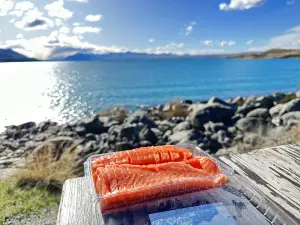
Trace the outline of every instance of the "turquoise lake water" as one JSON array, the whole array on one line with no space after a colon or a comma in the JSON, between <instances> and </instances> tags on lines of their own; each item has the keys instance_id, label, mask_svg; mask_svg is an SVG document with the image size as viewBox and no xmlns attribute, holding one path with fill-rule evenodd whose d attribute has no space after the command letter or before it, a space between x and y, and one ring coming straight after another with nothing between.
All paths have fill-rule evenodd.
<instances>
[{"instance_id":1,"label":"turquoise lake water","mask_svg":"<svg viewBox=\"0 0 300 225\"><path fill-rule=\"evenodd\" d=\"M1 105L0 116L0 126L15 124L30 121L40 121L49 119L60 122L69 121L97 112L102 109L117 105L123 105L129 107L134 107L141 104L146 105L153 105L177 99L205 100L212 96L217 96L225 99L230 97L267 94L273 92L295 91L300 89L300 60L295 59L275 60L245 60L223 59L189 59L185 60L160 60L138 61L109 61L87 62L37 62L15 63L0 63L0 101Z\"/></svg>"}]
</instances>

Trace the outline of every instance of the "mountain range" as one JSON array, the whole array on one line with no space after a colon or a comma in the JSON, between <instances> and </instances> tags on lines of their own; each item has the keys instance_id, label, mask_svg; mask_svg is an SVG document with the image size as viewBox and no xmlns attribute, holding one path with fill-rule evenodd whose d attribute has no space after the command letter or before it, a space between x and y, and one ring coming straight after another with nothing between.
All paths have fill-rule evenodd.
<instances>
[{"instance_id":1,"label":"mountain range","mask_svg":"<svg viewBox=\"0 0 300 225\"><path fill-rule=\"evenodd\" d=\"M260 59L258 58L265 59L272 59L295 58L300 58L300 49L272 49L264 52L254 53L250 53L234 54L229 57L231 58L252 59Z\"/></svg>"},{"instance_id":2,"label":"mountain range","mask_svg":"<svg viewBox=\"0 0 300 225\"><path fill-rule=\"evenodd\" d=\"M186 54L186 55L165 54L154 54L142 53L128 52L124 52L122 53L117 53L97 54L83 54L79 53L65 58L66 61L84 61L89 60L87 61L104 60L141 60L160 59L180 59L201 58L222 58L227 56L229 55L190 55Z\"/></svg>"},{"instance_id":3,"label":"mountain range","mask_svg":"<svg viewBox=\"0 0 300 225\"><path fill-rule=\"evenodd\" d=\"M88 54L78 53L67 57L61 60L64 61L86 61L109 60L142 60L165 59L189 59L212 58L232 58L249 59L264 58L268 59L281 58L300 58L300 49L272 49L265 52L252 53L230 54L222 54L200 55L192 55L184 54L186 55L164 54L152 54L142 53L128 52L118 53L96 54ZM10 49L0 49L0 62L12 62L35 61L39 61L33 58L29 58Z\"/></svg>"},{"instance_id":4,"label":"mountain range","mask_svg":"<svg viewBox=\"0 0 300 225\"><path fill-rule=\"evenodd\" d=\"M37 61L36 59L30 58L27 57L14 51L10 49L0 49L0 62L16 62L33 61Z\"/></svg>"}]
</instances>

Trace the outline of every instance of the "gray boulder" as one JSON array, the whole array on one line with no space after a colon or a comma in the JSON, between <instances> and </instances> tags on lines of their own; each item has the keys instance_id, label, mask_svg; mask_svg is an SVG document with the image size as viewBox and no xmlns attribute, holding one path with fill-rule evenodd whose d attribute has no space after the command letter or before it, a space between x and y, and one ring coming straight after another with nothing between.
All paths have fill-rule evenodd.
<instances>
[{"instance_id":1,"label":"gray boulder","mask_svg":"<svg viewBox=\"0 0 300 225\"><path fill-rule=\"evenodd\" d=\"M267 96L263 96L259 97L251 96L248 97L243 105L239 107L238 108L237 112L242 114L245 115L249 113L251 111L258 108L265 108L269 109L274 106L273 99L274 99L273 96L269 95Z\"/></svg>"},{"instance_id":2,"label":"gray boulder","mask_svg":"<svg viewBox=\"0 0 300 225\"><path fill-rule=\"evenodd\" d=\"M257 117L265 119L269 117L270 116L269 111L268 109L264 108L258 108L254 110L249 112L246 117Z\"/></svg>"},{"instance_id":3,"label":"gray boulder","mask_svg":"<svg viewBox=\"0 0 300 225\"><path fill-rule=\"evenodd\" d=\"M197 131L193 130L187 130L183 131L180 131L169 136L169 144L187 143L191 143L193 144L201 142L204 136L203 134Z\"/></svg>"},{"instance_id":4,"label":"gray boulder","mask_svg":"<svg viewBox=\"0 0 300 225\"><path fill-rule=\"evenodd\" d=\"M36 124L33 122L28 122L18 125L18 128L21 129L31 129L36 127Z\"/></svg>"},{"instance_id":5,"label":"gray boulder","mask_svg":"<svg viewBox=\"0 0 300 225\"><path fill-rule=\"evenodd\" d=\"M269 113L272 117L274 117L278 116L280 112L284 106L284 104L278 104L274 106L275 107L270 108Z\"/></svg>"},{"instance_id":6,"label":"gray boulder","mask_svg":"<svg viewBox=\"0 0 300 225\"><path fill-rule=\"evenodd\" d=\"M192 126L190 122L188 121L184 121L176 125L173 129L173 133L180 132L178 131L188 130L192 128Z\"/></svg>"},{"instance_id":7,"label":"gray boulder","mask_svg":"<svg viewBox=\"0 0 300 225\"><path fill-rule=\"evenodd\" d=\"M233 107L233 105L226 102L216 97L211 97L207 103L207 104L212 105L216 103L219 104L230 107Z\"/></svg>"},{"instance_id":8,"label":"gray boulder","mask_svg":"<svg viewBox=\"0 0 300 225\"><path fill-rule=\"evenodd\" d=\"M228 132L227 132L223 130L219 130L216 134L215 132L211 137L211 138L216 140L221 144L225 146L229 146L230 142L231 142L228 136Z\"/></svg>"},{"instance_id":9,"label":"gray boulder","mask_svg":"<svg viewBox=\"0 0 300 225\"><path fill-rule=\"evenodd\" d=\"M243 118L238 121L237 120L236 126L238 129L244 132L251 132L260 130L262 131L266 131L268 124L264 119L260 118L250 117L245 117L247 118Z\"/></svg>"},{"instance_id":10,"label":"gray boulder","mask_svg":"<svg viewBox=\"0 0 300 225\"><path fill-rule=\"evenodd\" d=\"M185 138L190 135L192 135L190 134L194 131L192 130L184 130L186 131L181 131L174 133L173 134L169 136L169 142L172 144L176 144L178 143Z\"/></svg>"},{"instance_id":11,"label":"gray boulder","mask_svg":"<svg viewBox=\"0 0 300 225\"><path fill-rule=\"evenodd\" d=\"M222 145L215 139L213 139L208 136L206 136L198 146L199 147L204 150L208 151L210 153L216 153L221 147L222 149Z\"/></svg>"},{"instance_id":12,"label":"gray boulder","mask_svg":"<svg viewBox=\"0 0 300 225\"><path fill-rule=\"evenodd\" d=\"M120 132L118 135L118 137L122 140L124 138L126 138L127 141L134 141L138 140L139 131L140 131L139 127L135 124L125 124L125 125L121 127Z\"/></svg>"},{"instance_id":13,"label":"gray boulder","mask_svg":"<svg viewBox=\"0 0 300 225\"><path fill-rule=\"evenodd\" d=\"M239 96L238 96L232 100L231 103L231 104L235 104L239 106L242 106L243 105L245 101L243 97Z\"/></svg>"},{"instance_id":14,"label":"gray boulder","mask_svg":"<svg viewBox=\"0 0 300 225\"><path fill-rule=\"evenodd\" d=\"M295 99L293 100L292 100L289 102L283 105L282 109L280 111L279 116L281 116L285 114L286 113L297 111L300 111L300 99Z\"/></svg>"},{"instance_id":15,"label":"gray boulder","mask_svg":"<svg viewBox=\"0 0 300 225\"><path fill-rule=\"evenodd\" d=\"M104 126L103 127L103 122L100 120L98 116L93 116L95 117L90 117L83 119L79 124L85 128L87 133L91 133L98 134L104 133L106 130Z\"/></svg>"},{"instance_id":16,"label":"gray boulder","mask_svg":"<svg viewBox=\"0 0 300 225\"><path fill-rule=\"evenodd\" d=\"M173 134L172 130L168 130L163 134L162 138L164 141L168 141L170 136Z\"/></svg>"},{"instance_id":17,"label":"gray boulder","mask_svg":"<svg viewBox=\"0 0 300 225\"><path fill-rule=\"evenodd\" d=\"M282 125L282 121L281 117L278 116L271 119L273 120L271 120L272 124L274 124L276 126L281 126Z\"/></svg>"},{"instance_id":18,"label":"gray boulder","mask_svg":"<svg viewBox=\"0 0 300 225\"><path fill-rule=\"evenodd\" d=\"M226 128L226 127L223 122L217 123L209 122L205 124L204 125L205 131L212 133L213 133L217 132L221 130L225 130Z\"/></svg>"},{"instance_id":19,"label":"gray boulder","mask_svg":"<svg viewBox=\"0 0 300 225\"><path fill-rule=\"evenodd\" d=\"M80 136L84 136L87 132L86 128L83 126L76 126L75 128L75 132Z\"/></svg>"},{"instance_id":20,"label":"gray boulder","mask_svg":"<svg viewBox=\"0 0 300 225\"><path fill-rule=\"evenodd\" d=\"M150 142L151 144L155 145L157 143L158 139L155 133L150 129L146 127L144 127L139 133L139 140L141 141L145 141L145 140Z\"/></svg>"},{"instance_id":21,"label":"gray boulder","mask_svg":"<svg viewBox=\"0 0 300 225\"><path fill-rule=\"evenodd\" d=\"M193 114L190 118L194 127L199 129L203 129L204 124L210 122L208 121L217 122L223 122L230 121L231 118L234 114L234 108L230 107L216 103L215 103L211 105L207 105L203 108Z\"/></svg>"},{"instance_id":22,"label":"gray boulder","mask_svg":"<svg viewBox=\"0 0 300 225\"><path fill-rule=\"evenodd\" d=\"M300 122L300 111L296 112L291 112L287 113L282 116L281 115L282 124L285 126L287 126L290 120L291 121L296 121Z\"/></svg>"},{"instance_id":23,"label":"gray boulder","mask_svg":"<svg viewBox=\"0 0 300 225\"><path fill-rule=\"evenodd\" d=\"M151 128L156 127L156 124L151 120L147 117L147 112L140 110L138 110L130 115L130 116L125 119L125 123L130 124L136 124L141 123Z\"/></svg>"}]
</instances>

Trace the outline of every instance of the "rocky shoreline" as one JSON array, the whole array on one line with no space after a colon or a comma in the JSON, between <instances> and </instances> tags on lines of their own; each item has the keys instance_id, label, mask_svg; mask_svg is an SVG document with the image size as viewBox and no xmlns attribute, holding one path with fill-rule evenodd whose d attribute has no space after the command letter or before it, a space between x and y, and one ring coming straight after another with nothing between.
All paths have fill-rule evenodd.
<instances>
[{"instance_id":1,"label":"rocky shoreline","mask_svg":"<svg viewBox=\"0 0 300 225\"><path fill-rule=\"evenodd\" d=\"M130 149L145 146L188 143L196 145L212 154L224 154L232 152L247 151L264 139L272 140L282 136L283 144L293 143L294 139L289 139L283 135L300 122L300 92L295 93L275 93L263 96L238 97L225 101L215 97L210 98L207 102L193 102L189 100L173 102L167 104L149 108L144 107L131 113L119 107L97 115L79 120L75 123L59 124L49 121L38 124L29 122L16 126L8 126L4 132L0 134L0 169L17 166L21 167L25 156L33 151L37 151L47 145L51 145L55 151L52 156L59 158L65 148L75 144L78 157L78 166L82 164L90 155ZM249 146L240 149L236 146Z\"/></svg>"}]
</instances>

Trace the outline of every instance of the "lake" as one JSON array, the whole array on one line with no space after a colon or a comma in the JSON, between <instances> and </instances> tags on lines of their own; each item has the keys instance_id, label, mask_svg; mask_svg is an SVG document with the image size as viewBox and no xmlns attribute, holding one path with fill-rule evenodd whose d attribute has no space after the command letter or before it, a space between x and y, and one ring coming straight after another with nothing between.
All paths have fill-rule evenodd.
<instances>
[{"instance_id":1,"label":"lake","mask_svg":"<svg viewBox=\"0 0 300 225\"><path fill-rule=\"evenodd\" d=\"M275 92L284 92L300 90L300 60L295 59L275 60L249 60L227 59L178 59L176 60L118 61L70 62L33 62L11 63L0 63L0 101L1 105L0 116L0 130L6 125L17 124L29 121L34 121L38 122L49 119L54 121L61 122L76 120L80 117L98 112L103 109L117 105L121 105L132 108L138 105L152 105L164 103L171 100L178 99L205 100L214 95L224 99L237 96L260 95Z\"/></svg>"}]
</instances>

